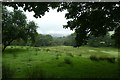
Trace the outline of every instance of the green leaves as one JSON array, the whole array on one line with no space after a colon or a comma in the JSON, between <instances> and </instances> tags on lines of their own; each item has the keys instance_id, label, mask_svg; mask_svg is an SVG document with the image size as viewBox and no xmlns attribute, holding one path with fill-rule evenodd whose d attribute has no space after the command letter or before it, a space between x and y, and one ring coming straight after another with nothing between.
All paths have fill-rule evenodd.
<instances>
[{"instance_id":1,"label":"green leaves","mask_svg":"<svg viewBox=\"0 0 120 80\"><path fill-rule=\"evenodd\" d=\"M38 26L32 21L27 24L26 17L26 15L20 10L16 10L16 8L13 12L9 12L6 8L6 7L3 6L2 23L3 23L2 26L2 37L3 35L2 40L2 42L4 46L4 47L3 51L9 44L10 46L10 44L13 40L20 39L24 39L22 40L26 41L28 40L28 36L32 41L36 41L34 40L35 38L35 34L36 36L37 32L36 30Z\"/></svg>"},{"instance_id":2,"label":"green leaves","mask_svg":"<svg viewBox=\"0 0 120 80\"><path fill-rule=\"evenodd\" d=\"M66 10L69 12L67 14L66 12L65 18L68 19L67 25L64 25L64 28L70 28L71 30L75 30L76 34L76 42L77 42L82 45L83 44L85 43L87 38L88 38L88 35L92 35L99 36L104 35L109 31L114 31L120 23L120 3L104 3L88 2L90 3L84 2L69 2L53 3L45 2L47 3L37 2L31 3L29 2L23 3L17 2L19 3L3 3L3 5L11 6L17 9L16 7L21 7L25 10L24 11L28 10L29 11L34 11L35 15L33 16L37 18L44 15L46 11L49 11L49 7L52 7L53 9L57 8L57 11L61 11ZM116 38L117 40L117 37Z\"/></svg>"}]
</instances>

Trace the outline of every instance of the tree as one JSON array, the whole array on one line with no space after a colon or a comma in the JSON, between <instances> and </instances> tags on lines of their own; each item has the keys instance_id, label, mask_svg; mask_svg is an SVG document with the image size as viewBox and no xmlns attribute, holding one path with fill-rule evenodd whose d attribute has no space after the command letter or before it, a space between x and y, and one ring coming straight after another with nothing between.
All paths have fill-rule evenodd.
<instances>
[{"instance_id":1,"label":"tree","mask_svg":"<svg viewBox=\"0 0 120 80\"><path fill-rule=\"evenodd\" d=\"M38 47L41 46L51 46L52 45L53 37L51 35L47 35L39 34L38 35L36 38L34 46Z\"/></svg>"},{"instance_id":2,"label":"tree","mask_svg":"<svg viewBox=\"0 0 120 80\"><path fill-rule=\"evenodd\" d=\"M96 37L104 35L109 31L114 31L115 29L115 33L117 29L118 31L118 25L120 28L119 22L120 24L120 19L119 21L120 15L120 3L68 3L67 6L68 6L67 11L68 9L68 13L65 15L67 19L71 19L73 20L69 20L66 26L63 27L68 28L72 29L71 30L75 29L76 35L76 41L78 42L76 42L79 46L87 43L87 39L91 36L89 35L94 35ZM117 38L115 38L116 42L116 44L118 43L117 40L118 42ZM64 6L63 7L64 9Z\"/></svg>"},{"instance_id":3,"label":"tree","mask_svg":"<svg viewBox=\"0 0 120 80\"><path fill-rule=\"evenodd\" d=\"M58 11L62 11L66 9L67 9L68 13L65 15L66 19L68 19L70 20L66 23L68 24L63 27L66 28L70 28L72 30L74 29L76 33L76 42L78 46L79 46L83 45L87 43L87 40L90 36L91 35L97 36L106 35L107 32L110 31L115 31L114 39L115 39L116 44L118 44L120 40L120 38L117 37L120 36L119 32L120 24L120 3L103 3L91 2L87 3L83 2L79 2L73 3L75 2L70 2L52 3L38 3L39 2L35 3L4 3L4 5L15 7L13 8L17 9L18 6L23 7L24 10L33 11L35 12L35 17L41 17L42 14L43 16L46 11L49 11L49 8L47 7L57 8ZM44 5L44 8L40 7Z\"/></svg>"},{"instance_id":4,"label":"tree","mask_svg":"<svg viewBox=\"0 0 120 80\"><path fill-rule=\"evenodd\" d=\"M65 37L64 41L64 45L69 46L74 46L75 44L75 40L76 34L74 33L70 35Z\"/></svg>"},{"instance_id":5,"label":"tree","mask_svg":"<svg viewBox=\"0 0 120 80\"><path fill-rule=\"evenodd\" d=\"M34 22L29 22L27 25L26 19L26 15L20 10L14 10L13 12L9 12L6 8L6 7L3 6L2 19L2 44L3 46L2 51L4 51L6 47L10 45L12 41L18 39L22 39L26 41L27 41L27 40L29 36L31 40L34 40L34 34L35 36L37 26L36 26Z\"/></svg>"},{"instance_id":6,"label":"tree","mask_svg":"<svg viewBox=\"0 0 120 80\"><path fill-rule=\"evenodd\" d=\"M89 46L96 47L115 47L115 41L112 39L111 38L110 34L107 34L107 35L96 37L92 35L90 37L87 42L88 47Z\"/></svg>"}]
</instances>

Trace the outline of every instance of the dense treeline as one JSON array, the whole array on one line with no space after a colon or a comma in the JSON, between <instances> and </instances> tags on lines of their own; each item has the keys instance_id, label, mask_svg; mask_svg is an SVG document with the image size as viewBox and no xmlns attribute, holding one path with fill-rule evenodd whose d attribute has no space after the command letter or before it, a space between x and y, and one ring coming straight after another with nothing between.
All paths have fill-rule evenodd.
<instances>
[{"instance_id":1,"label":"dense treeline","mask_svg":"<svg viewBox=\"0 0 120 80\"><path fill-rule=\"evenodd\" d=\"M39 34L38 34L34 43L33 43L29 40L26 42L22 40L16 40L12 42L12 45L27 46L33 46L37 47L48 46L57 46L61 45L68 46L74 46L75 44L75 33L72 34L68 36L60 37L52 37L51 35ZM87 46L96 47L115 47L115 42L112 38L111 40L111 35L110 34L106 34L108 35L98 37L92 36L91 35L86 44Z\"/></svg>"}]
</instances>

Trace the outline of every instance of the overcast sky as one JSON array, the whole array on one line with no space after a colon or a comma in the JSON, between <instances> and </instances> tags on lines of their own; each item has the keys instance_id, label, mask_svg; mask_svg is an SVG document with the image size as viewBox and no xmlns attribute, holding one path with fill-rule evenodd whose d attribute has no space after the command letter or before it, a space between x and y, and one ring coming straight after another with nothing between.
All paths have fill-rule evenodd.
<instances>
[{"instance_id":1,"label":"overcast sky","mask_svg":"<svg viewBox=\"0 0 120 80\"><path fill-rule=\"evenodd\" d=\"M37 18L37 19L33 17L34 13L35 12L27 12L29 11L25 12L25 13L27 17L28 21L32 21L33 20L36 24L37 22L37 24L39 27L37 30L38 33L45 34L55 34L64 35L62 36L68 35L74 32L75 31L72 31L69 29L62 28L64 27L62 26L67 24L67 21L65 17L64 18L65 14L66 12L67 14L67 11L59 12L58 13L56 9L52 10L54 9L50 9L49 12L46 12L45 15L40 18ZM11 10L11 8L7 8L10 10Z\"/></svg>"}]
</instances>

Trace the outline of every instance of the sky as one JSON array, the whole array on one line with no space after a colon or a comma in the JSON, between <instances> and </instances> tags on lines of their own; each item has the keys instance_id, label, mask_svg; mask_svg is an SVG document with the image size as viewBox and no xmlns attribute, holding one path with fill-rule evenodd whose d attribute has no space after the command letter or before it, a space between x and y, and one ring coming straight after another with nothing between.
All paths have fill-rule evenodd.
<instances>
[{"instance_id":1,"label":"sky","mask_svg":"<svg viewBox=\"0 0 120 80\"><path fill-rule=\"evenodd\" d=\"M33 17L34 13L35 12L30 12L26 11L25 13L27 17L27 20L30 21L34 21L38 26L37 32L41 34L52 34L50 35L56 34L60 36L64 36L69 35L75 31L72 31L69 29L62 28L64 27L62 26L67 24L67 21L65 17L64 18L65 14L66 12L67 14L67 11L59 12L58 13L56 9L52 10L54 9L50 9L49 12L46 12L45 15L40 18L35 18ZM8 10L12 10L12 8L7 8Z\"/></svg>"}]
</instances>

